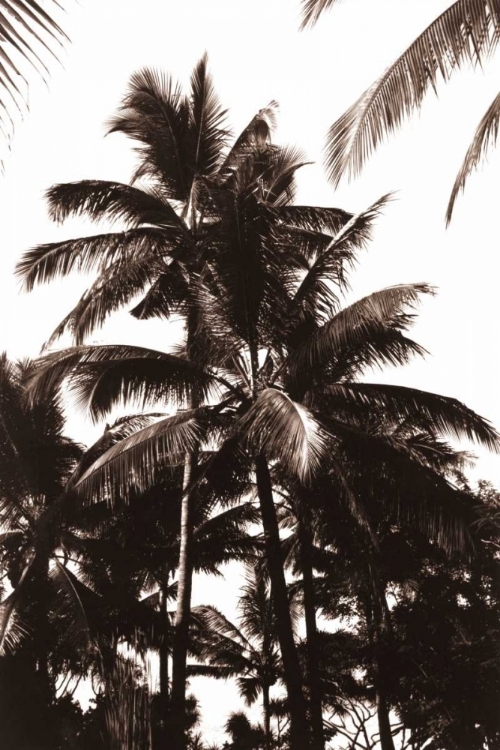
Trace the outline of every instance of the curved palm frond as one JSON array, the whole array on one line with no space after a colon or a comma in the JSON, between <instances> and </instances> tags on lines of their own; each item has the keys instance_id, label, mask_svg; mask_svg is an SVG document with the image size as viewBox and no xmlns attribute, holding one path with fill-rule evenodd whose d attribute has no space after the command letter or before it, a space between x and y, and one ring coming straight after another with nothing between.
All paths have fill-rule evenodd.
<instances>
[{"instance_id":1,"label":"curved palm frond","mask_svg":"<svg viewBox=\"0 0 500 750\"><path fill-rule=\"evenodd\" d=\"M25 93L21 90L19 81L28 82L23 70L32 68L42 75L49 72L47 66L40 55L48 52L52 57L56 58L67 37L51 13L46 12L38 0L2 0L0 7L0 35L1 43L0 66L0 85L5 96L0 96L0 125L6 134L11 133L13 123L12 108L22 112L26 104ZM56 0L49 0L53 9L61 8L60 2Z\"/></svg>"},{"instance_id":2,"label":"curved palm frond","mask_svg":"<svg viewBox=\"0 0 500 750\"><path fill-rule=\"evenodd\" d=\"M2 656L8 651L14 649L26 634L26 629L20 620L18 613L18 607L23 598L26 589L31 579L35 565L38 561L36 554L26 564L19 581L14 589L7 598L0 603L0 656Z\"/></svg>"},{"instance_id":3,"label":"curved palm frond","mask_svg":"<svg viewBox=\"0 0 500 750\"><path fill-rule=\"evenodd\" d=\"M35 402L58 390L65 381L79 406L88 410L95 419L106 415L116 405L131 401L147 404L172 401L181 405L187 402L191 393L195 390L205 401L212 389L217 388L218 379L186 358L141 347L123 345L78 346L45 355L34 364L27 383L29 397Z\"/></svg>"},{"instance_id":4,"label":"curved palm frond","mask_svg":"<svg viewBox=\"0 0 500 750\"><path fill-rule=\"evenodd\" d=\"M73 573L55 558L54 565L49 571L49 579L57 592L57 608L54 614L58 617L64 617L66 625L64 638L72 643L86 647L90 644L91 632L87 613L76 584L77 580Z\"/></svg>"},{"instance_id":5,"label":"curved palm frond","mask_svg":"<svg viewBox=\"0 0 500 750\"><path fill-rule=\"evenodd\" d=\"M120 417L111 425L106 425L103 435L99 438L85 451L69 481L66 488L66 492L76 483L90 466L105 452L111 447L122 440L132 435L139 430L145 428L154 421L165 416L163 413L141 413Z\"/></svg>"},{"instance_id":6,"label":"curved palm frond","mask_svg":"<svg viewBox=\"0 0 500 750\"><path fill-rule=\"evenodd\" d=\"M76 483L72 489L91 498L100 497L112 498L113 488L123 497L127 497L132 490L144 491L153 484L161 467L169 465L177 465L183 463L186 455L194 450L199 443L203 431L197 417L200 412L196 410L183 412L161 420L136 432L114 445L96 460Z\"/></svg>"},{"instance_id":7,"label":"curved palm frond","mask_svg":"<svg viewBox=\"0 0 500 750\"><path fill-rule=\"evenodd\" d=\"M314 332L309 339L300 343L290 355L290 368L298 374L303 367L313 371L332 361L338 360L348 351L370 344L375 333L387 329L399 329L407 327L411 319L404 311L415 306L420 300L420 295L433 293L433 288L423 283L400 285L386 288L361 299L341 311Z\"/></svg>"},{"instance_id":8,"label":"curved palm frond","mask_svg":"<svg viewBox=\"0 0 500 750\"><path fill-rule=\"evenodd\" d=\"M16 267L16 273L22 280L26 290L31 291L35 285L49 282L59 276L64 276L76 270L82 273L87 273L95 269L105 270L113 264L116 271L123 263L123 267L132 260L145 257L158 258L166 256L178 237L178 230L153 227L142 227L121 232L97 235L41 245L26 252Z\"/></svg>"},{"instance_id":9,"label":"curved palm frond","mask_svg":"<svg viewBox=\"0 0 500 750\"><path fill-rule=\"evenodd\" d=\"M429 88L435 88L439 76L446 80L467 62L479 63L491 53L500 39L500 0L457 0L428 26L397 60L331 127L328 136L326 163L330 179L336 185L345 174L353 177L359 174L366 160L388 133L395 131L412 112L419 108ZM318 2L319 10L324 2Z\"/></svg>"},{"instance_id":10,"label":"curved palm frond","mask_svg":"<svg viewBox=\"0 0 500 750\"><path fill-rule=\"evenodd\" d=\"M490 148L496 144L498 136L500 119L500 92L495 98L480 122L477 128L472 141L468 149L461 167L455 181L449 201L446 214L446 225L450 223L458 194L465 189L465 185L467 180L470 175L486 158Z\"/></svg>"},{"instance_id":11,"label":"curved palm frond","mask_svg":"<svg viewBox=\"0 0 500 750\"><path fill-rule=\"evenodd\" d=\"M109 121L108 133L121 132L138 143L137 150L140 156L140 163L133 178L133 182L143 177L149 178L163 185L170 199L183 201L188 200L192 184L188 168L190 153L189 130L189 112L186 98L182 93L181 88L171 77L153 69L146 68L133 74L130 80L128 92L123 99L118 114Z\"/></svg>"},{"instance_id":12,"label":"curved palm frond","mask_svg":"<svg viewBox=\"0 0 500 750\"><path fill-rule=\"evenodd\" d=\"M425 426L458 439L465 438L482 444L492 451L500 452L500 437L491 424L456 399L408 387L368 383L339 383L328 387L328 392L335 398L376 409L390 419L412 419L415 424Z\"/></svg>"},{"instance_id":13,"label":"curved palm frond","mask_svg":"<svg viewBox=\"0 0 500 750\"><path fill-rule=\"evenodd\" d=\"M241 656L243 659L243 652L253 652L253 647L242 631L227 618L215 607L207 605L202 605L193 608L193 614L199 621L208 638L209 649L212 646L210 634L216 638L232 641L239 646L238 652L242 648Z\"/></svg>"},{"instance_id":14,"label":"curved palm frond","mask_svg":"<svg viewBox=\"0 0 500 750\"><path fill-rule=\"evenodd\" d=\"M283 462L285 468L305 479L317 468L327 449L328 444L326 434L320 425L309 411L301 405L292 401L285 393L274 388L267 388L259 393L257 398L240 422L239 428L252 448L257 451L264 451L269 458L278 459Z\"/></svg>"},{"instance_id":15,"label":"curved palm frond","mask_svg":"<svg viewBox=\"0 0 500 750\"><path fill-rule=\"evenodd\" d=\"M129 185L109 181L95 180L85 180L71 183L56 184L45 193L48 201L50 218L60 224L71 216L86 216L95 221L105 219L111 222L125 221L132 228L136 228L141 224L153 224L157 226L174 227L185 231L184 224L171 205L161 195L159 191L147 186L139 188Z\"/></svg>"},{"instance_id":16,"label":"curved palm frond","mask_svg":"<svg viewBox=\"0 0 500 750\"><path fill-rule=\"evenodd\" d=\"M223 182L231 177L242 162L249 154L255 150L259 151L269 145L271 135L276 126L276 117L277 103L273 100L256 114L235 141L219 170L218 182Z\"/></svg>"},{"instance_id":17,"label":"curved palm frond","mask_svg":"<svg viewBox=\"0 0 500 750\"><path fill-rule=\"evenodd\" d=\"M314 25L322 14L331 8L336 3L341 0L302 0L302 19L301 28Z\"/></svg>"},{"instance_id":18,"label":"curved palm frond","mask_svg":"<svg viewBox=\"0 0 500 750\"><path fill-rule=\"evenodd\" d=\"M318 255L301 282L294 296L293 306L302 312L314 314L319 311L320 316L332 315L339 303L337 291L342 289L345 285L345 265L353 264L355 251L360 247L364 246L370 237L373 222L391 198L390 194L379 199L367 209L351 217L340 228L326 249Z\"/></svg>"}]
</instances>

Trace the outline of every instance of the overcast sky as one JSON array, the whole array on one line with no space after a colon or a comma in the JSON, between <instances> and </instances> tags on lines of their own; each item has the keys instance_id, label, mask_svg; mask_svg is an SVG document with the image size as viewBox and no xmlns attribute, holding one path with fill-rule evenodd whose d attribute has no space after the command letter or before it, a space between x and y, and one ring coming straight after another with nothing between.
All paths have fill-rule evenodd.
<instances>
[{"instance_id":1,"label":"overcast sky","mask_svg":"<svg viewBox=\"0 0 500 750\"><path fill-rule=\"evenodd\" d=\"M452 3L439 0L344 0L307 32L299 32L299 0L79 0L62 20L72 40L61 67L54 69L49 89L39 82L30 89L30 111L17 129L0 181L0 347L13 356L36 356L45 340L83 292L86 281L76 276L38 289L30 295L21 294L12 269L23 251L37 244L98 231L79 219L57 228L48 219L42 193L54 183L93 178L128 182L135 161L129 143L119 134L104 138L104 122L113 114L133 72L146 65L161 68L185 83L198 58L207 50L216 86L237 134L258 110L274 98L280 105L276 142L299 145L314 164L301 170L298 202L360 210L388 191L399 191L378 223L375 238L352 277L353 298L394 283L426 281L438 287L439 296L425 301L412 336L431 352L425 361L416 361L400 371L386 371L371 378L421 388L456 397L500 427L500 401L498 397L498 273L500 156L494 153L485 170L470 179L465 195L459 199L451 227L445 231L444 214L450 189L477 122L497 92L500 81L500 56L483 70L458 73L450 85L439 87L439 101L431 94L421 115L414 118L374 156L356 183L343 183L336 192L326 181L321 161L327 128L434 17ZM135 321L124 313L116 316L89 341L167 346L171 334L164 323ZM500 459L481 452L476 476L488 478L500 485ZM68 424L74 438L89 442L97 430L73 413ZM230 688L219 689L207 725L218 726ZM223 595L222 583L213 588Z\"/></svg>"}]
</instances>

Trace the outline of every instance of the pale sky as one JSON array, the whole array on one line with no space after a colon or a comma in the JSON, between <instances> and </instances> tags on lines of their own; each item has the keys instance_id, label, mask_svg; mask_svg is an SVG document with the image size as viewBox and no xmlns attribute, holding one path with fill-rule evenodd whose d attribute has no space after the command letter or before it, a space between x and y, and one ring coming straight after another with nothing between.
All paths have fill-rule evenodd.
<instances>
[{"instance_id":1,"label":"pale sky","mask_svg":"<svg viewBox=\"0 0 500 750\"><path fill-rule=\"evenodd\" d=\"M298 202L360 210L388 191L399 192L378 222L375 238L352 277L353 299L394 283L426 281L438 287L438 297L426 300L412 335L431 355L401 370L389 370L372 378L416 387L456 397L500 427L500 401L497 396L499 361L497 345L500 154L495 152L484 170L471 178L464 196L459 199L451 227L445 231L444 215L451 186L476 125L498 90L500 79L500 55L481 71L458 72L451 84L439 87L439 101L431 93L422 112L375 154L356 183L343 183L335 192L325 179L321 158L328 127L436 15L452 3L445 0L345 0L322 18L313 30L299 32L299 0L82 0L73 4L63 22L71 38L62 67L54 67L49 90L39 81L30 88L30 111L19 124L0 181L0 348L14 357L34 356L86 287L85 280L75 276L21 295L12 271L22 252L37 244L99 231L78 219L58 228L48 220L42 193L54 183L84 179L129 180L134 160L129 142L120 135L104 138L104 123L114 113L132 73L143 66L159 67L185 83L198 58L207 50L216 86L236 134L272 98L280 102L276 142L298 145L315 164L304 168L299 181ZM139 322L124 313L116 316L89 341L167 346L171 335L165 323ZM235 688L209 683L213 698L205 725L211 730L221 724ZM481 452L475 477L484 477L500 485L500 459ZM87 443L95 437L97 430L73 413L68 424L73 436ZM217 582L212 589L220 607L229 583ZM194 594L201 601L206 590Z\"/></svg>"}]
</instances>

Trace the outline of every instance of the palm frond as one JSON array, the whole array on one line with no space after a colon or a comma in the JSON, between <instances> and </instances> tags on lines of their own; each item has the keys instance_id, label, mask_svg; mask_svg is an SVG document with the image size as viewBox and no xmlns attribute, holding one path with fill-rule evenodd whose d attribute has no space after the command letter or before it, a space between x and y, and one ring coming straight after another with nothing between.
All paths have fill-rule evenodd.
<instances>
[{"instance_id":1,"label":"palm frond","mask_svg":"<svg viewBox=\"0 0 500 750\"><path fill-rule=\"evenodd\" d=\"M262 687L261 682L258 677L248 676L243 677L239 676L236 680L237 687L240 694L243 698L247 706L252 706L257 700Z\"/></svg>"},{"instance_id":2,"label":"palm frond","mask_svg":"<svg viewBox=\"0 0 500 750\"><path fill-rule=\"evenodd\" d=\"M337 290L345 285L345 266L354 263L354 254L357 249L364 246L369 238L373 222L390 199L392 195L385 195L366 210L350 217L348 221L340 228L326 249L320 253L301 282L294 296L294 306L300 311L314 315L318 312L323 316L331 315L338 306Z\"/></svg>"},{"instance_id":3,"label":"palm frond","mask_svg":"<svg viewBox=\"0 0 500 750\"><path fill-rule=\"evenodd\" d=\"M208 58L206 53L197 64L191 76L191 105L190 109L193 145L193 158L191 167L195 175L201 175L208 177L214 175L221 161L223 149L225 148L228 133L224 125L227 112L221 106L208 70Z\"/></svg>"},{"instance_id":4,"label":"palm frond","mask_svg":"<svg viewBox=\"0 0 500 750\"><path fill-rule=\"evenodd\" d=\"M146 227L115 233L103 234L41 245L26 252L16 266L16 273L22 280L26 290L31 291L36 284L46 283L58 277L67 275L73 271L87 273L95 269L104 270L112 265L117 269L120 263L126 264L132 260L145 257L157 258L166 256L178 234L176 229L165 229Z\"/></svg>"},{"instance_id":5,"label":"palm frond","mask_svg":"<svg viewBox=\"0 0 500 750\"><path fill-rule=\"evenodd\" d=\"M272 100L268 105L260 110L243 130L234 143L219 170L219 181L228 180L241 163L250 153L264 149L269 144L271 135L276 126L276 117L277 103Z\"/></svg>"},{"instance_id":6,"label":"palm frond","mask_svg":"<svg viewBox=\"0 0 500 750\"><path fill-rule=\"evenodd\" d=\"M321 15L332 7L336 3L340 0L302 0L302 20L301 27L302 29L308 26L313 26L318 20Z\"/></svg>"},{"instance_id":7,"label":"palm frond","mask_svg":"<svg viewBox=\"0 0 500 750\"><path fill-rule=\"evenodd\" d=\"M435 89L439 76L446 80L467 62L479 63L491 53L500 39L500 0L457 0L428 26L387 71L334 123L328 134L327 157L327 167L330 179L337 185L343 175L357 176L371 153L386 136L396 130L413 111L419 108L429 88Z\"/></svg>"},{"instance_id":8,"label":"palm frond","mask_svg":"<svg viewBox=\"0 0 500 750\"><path fill-rule=\"evenodd\" d=\"M191 282L182 263L174 258L169 264L167 270L163 269L142 299L129 313L137 319L146 320L156 317L167 319L174 314L182 310L182 304L188 297L188 292Z\"/></svg>"},{"instance_id":9,"label":"palm frond","mask_svg":"<svg viewBox=\"0 0 500 750\"><path fill-rule=\"evenodd\" d=\"M495 98L480 122L477 128L455 181L449 201L446 214L446 225L450 223L458 194L465 189L465 185L467 180L470 175L486 158L490 148L496 144L498 136L500 117L500 92Z\"/></svg>"},{"instance_id":10,"label":"palm frond","mask_svg":"<svg viewBox=\"0 0 500 750\"><path fill-rule=\"evenodd\" d=\"M500 436L488 421L478 415L458 400L408 387L368 383L344 383L330 386L328 390L331 395L380 410L388 419L412 419L416 425L425 425L439 433L446 434L458 439L463 438L477 442L496 452L500 452Z\"/></svg>"},{"instance_id":11,"label":"palm frond","mask_svg":"<svg viewBox=\"0 0 500 750\"><path fill-rule=\"evenodd\" d=\"M104 345L75 347L45 355L34 364L27 386L32 402L43 400L47 395L57 391L66 380L71 392L80 408L89 409L92 416L96 419L105 415L116 405L131 401L139 403L143 406L161 401L165 403L171 401L181 405L185 404L194 389L205 400L211 391L217 387L217 377L213 376L185 358L145 348L123 345Z\"/></svg>"},{"instance_id":12,"label":"palm frond","mask_svg":"<svg viewBox=\"0 0 500 750\"><path fill-rule=\"evenodd\" d=\"M70 478L66 487L66 491L77 482L92 464L111 447L122 440L132 435L158 419L166 415L162 413L141 413L120 417L111 425L106 425L103 435L94 442L85 452L81 458L75 471Z\"/></svg>"},{"instance_id":13,"label":"palm frond","mask_svg":"<svg viewBox=\"0 0 500 750\"><path fill-rule=\"evenodd\" d=\"M169 273L164 274L166 265L163 261L156 262L154 258L143 257L125 264L119 264L118 269L113 266L101 273L97 279L84 293L76 305L59 324L45 344L43 349L48 349L61 337L66 333L71 333L75 345L82 345L87 337L97 328L101 326L112 313L121 309L151 284L155 284L160 274L169 277ZM165 302L165 308L170 312L173 306L172 301L167 298ZM168 301L171 301L171 308L168 307Z\"/></svg>"},{"instance_id":14,"label":"palm frond","mask_svg":"<svg viewBox=\"0 0 500 750\"><path fill-rule=\"evenodd\" d=\"M252 646L242 631L215 607L207 605L193 607L193 614L207 634L213 633L217 637L221 637L235 642L242 649L248 651L252 651Z\"/></svg>"},{"instance_id":15,"label":"palm frond","mask_svg":"<svg viewBox=\"0 0 500 750\"><path fill-rule=\"evenodd\" d=\"M239 428L254 451L264 451L269 458L280 460L285 468L305 480L318 466L327 449L327 435L311 413L301 405L294 402L283 392L273 388L268 388L262 391L240 422Z\"/></svg>"},{"instance_id":16,"label":"palm frond","mask_svg":"<svg viewBox=\"0 0 500 750\"><path fill-rule=\"evenodd\" d=\"M128 91L123 100L117 115L109 122L108 133L121 132L136 142L140 162L132 181L145 177L163 185L169 198L186 202L189 198L192 181L188 169L190 158L189 107L179 85L174 82L171 77L153 69L147 68L134 73L131 77Z\"/></svg>"},{"instance_id":17,"label":"palm frond","mask_svg":"<svg viewBox=\"0 0 500 750\"><path fill-rule=\"evenodd\" d=\"M14 589L5 600L0 603L0 656L2 656L7 652L16 648L27 632L19 617L18 609L22 602L25 595L25 591L31 579L33 570L38 559L35 555L26 564L19 581Z\"/></svg>"},{"instance_id":18,"label":"palm frond","mask_svg":"<svg viewBox=\"0 0 500 750\"><path fill-rule=\"evenodd\" d=\"M426 284L410 284L390 287L374 293L354 303L341 311L314 332L308 341L300 343L290 356L290 367L298 373L304 368L314 372L317 368L336 360L341 359L342 355L367 344L372 345L373 337L377 330L393 329L398 330L407 326L411 319L405 314L405 310L413 307L419 302L421 294L433 294L432 288Z\"/></svg>"},{"instance_id":19,"label":"palm frond","mask_svg":"<svg viewBox=\"0 0 500 750\"><path fill-rule=\"evenodd\" d=\"M2 0L0 11L0 38L2 43L0 55L0 85L4 93L0 100L0 123L4 132L10 133L13 125L13 110L22 111L26 104L26 98L19 86L19 80L27 84L28 78L24 71L32 68L43 77L48 69L41 56L47 52L56 59L67 37L51 13L46 12L40 3L35 0ZM62 8L57 0L50 0L51 9Z\"/></svg>"},{"instance_id":20,"label":"palm frond","mask_svg":"<svg viewBox=\"0 0 500 750\"><path fill-rule=\"evenodd\" d=\"M136 228L142 224L148 224L185 230L184 224L171 205L163 199L160 192L148 187L138 187L109 181L95 180L84 180L79 182L56 184L45 193L48 201L50 218L59 224L71 216L84 216L96 221L103 219L113 222L125 222L129 228Z\"/></svg>"},{"instance_id":21,"label":"palm frond","mask_svg":"<svg viewBox=\"0 0 500 750\"><path fill-rule=\"evenodd\" d=\"M76 577L55 558L54 565L49 571L49 577L57 593L57 609L54 613L57 619L63 617L66 624L64 638L71 643L86 647L90 642L91 635L89 622L86 610L78 591Z\"/></svg>"},{"instance_id":22,"label":"palm frond","mask_svg":"<svg viewBox=\"0 0 500 750\"><path fill-rule=\"evenodd\" d=\"M202 436L202 429L197 418L199 411L187 411L174 416L168 417L136 432L113 446L95 461L74 486L74 490L89 497L103 497L112 498L114 489L123 497L127 497L132 487L142 492L153 484L161 468L168 465L176 465L183 462L186 454L192 452Z\"/></svg>"}]
</instances>

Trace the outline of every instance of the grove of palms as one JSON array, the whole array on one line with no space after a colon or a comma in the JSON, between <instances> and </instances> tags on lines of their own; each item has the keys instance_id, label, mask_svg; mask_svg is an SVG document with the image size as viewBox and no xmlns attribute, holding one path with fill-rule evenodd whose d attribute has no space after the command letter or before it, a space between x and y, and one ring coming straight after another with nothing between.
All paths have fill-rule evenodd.
<instances>
[{"instance_id":1,"label":"grove of palms","mask_svg":"<svg viewBox=\"0 0 500 750\"><path fill-rule=\"evenodd\" d=\"M0 606L0 712L10 744L23 750L102 747L111 750L214 749L198 729L197 679L232 680L247 706L261 705L257 722L228 705L225 748L246 750L346 748L492 750L500 743L500 724L489 706L499 694L498 493L487 484L474 489L466 476L471 459L461 440L499 453L500 437L493 425L454 397L376 380L376 369L402 368L427 353L410 335L420 301L436 292L429 283L400 283L347 302L351 272L391 197L384 196L361 212L297 203L297 185L309 159L298 149L275 142L277 103L262 107L236 136L217 94L205 54L183 88L171 74L147 67L135 73L107 132L127 136L137 163L128 183L91 178L47 187L49 216L59 224L79 216L98 224L96 233L27 248L15 268L25 292L78 272L91 276L87 290L52 333L38 359L17 363L4 355L0 363L0 570L4 589ZM374 133L358 142L349 129L355 108L333 127L329 155L330 173L336 182L353 159L356 170L381 137L375 115L363 110ZM169 333L155 348L121 343L88 343L105 322L125 308L145 327L158 318ZM216 600L193 606L193 580L222 574L227 565L247 571L236 619ZM472 48L480 57L493 24L494 4L471 2L457 62ZM64 408L81 410L102 427L102 435L89 449L64 436ZM33 715L45 731L27 731L19 698L2 708L2 694L14 674L36 697ZM381 113L389 130L417 98L404 104L405 88ZM331 3L305 2L305 21L315 20ZM75 697L79 686L96 697L85 713ZM47 16L44 28L58 31Z\"/></svg>"}]
</instances>

